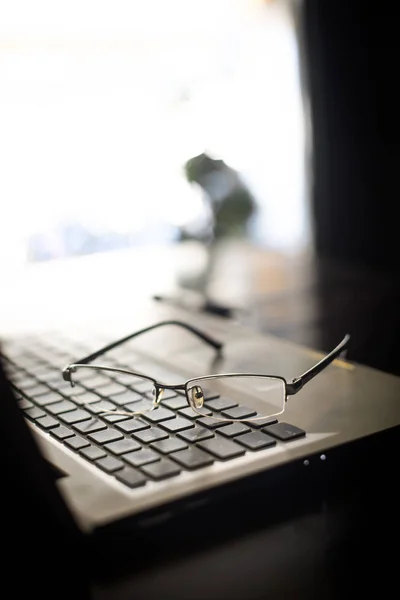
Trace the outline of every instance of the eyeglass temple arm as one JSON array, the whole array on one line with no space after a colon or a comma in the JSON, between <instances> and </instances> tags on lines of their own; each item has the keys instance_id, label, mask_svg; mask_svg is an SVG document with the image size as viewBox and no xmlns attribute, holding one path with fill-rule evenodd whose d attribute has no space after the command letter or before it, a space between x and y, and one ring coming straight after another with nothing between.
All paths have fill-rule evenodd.
<instances>
[{"instance_id":1,"label":"eyeglass temple arm","mask_svg":"<svg viewBox=\"0 0 400 600\"><path fill-rule=\"evenodd\" d=\"M350 338L350 335L347 334L339 344L326 356L315 365L300 376L296 378L290 383L286 383L286 395L293 395L302 389L302 387L317 375L345 350L347 349Z\"/></svg>"},{"instance_id":2,"label":"eyeglass temple arm","mask_svg":"<svg viewBox=\"0 0 400 600\"><path fill-rule=\"evenodd\" d=\"M183 322L171 320L173 321L164 321L151 326L147 327L114 342L83 358L76 362L76 364L88 364L102 355L108 352L140 335L160 327L167 325L175 325L183 328L189 331L211 346L220 353L223 346L223 344L192 326Z\"/></svg>"}]
</instances>

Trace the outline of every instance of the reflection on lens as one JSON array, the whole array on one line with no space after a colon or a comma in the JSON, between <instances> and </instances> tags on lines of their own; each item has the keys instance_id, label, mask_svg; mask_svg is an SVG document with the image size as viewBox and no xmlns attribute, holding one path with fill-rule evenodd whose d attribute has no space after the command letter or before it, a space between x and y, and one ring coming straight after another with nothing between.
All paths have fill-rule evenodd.
<instances>
[{"instance_id":1,"label":"reflection on lens","mask_svg":"<svg viewBox=\"0 0 400 600\"><path fill-rule=\"evenodd\" d=\"M285 407L285 385L282 379L270 377L261 377L246 375L235 376L225 375L221 376L213 376L191 380L186 387L187 395L193 410L199 409L200 399L204 399L205 406L208 400L219 398L226 400L225 404L231 406L231 412L224 410L222 401L220 410L214 409L213 417L218 418L226 418L230 420L248 421L255 418L268 417L281 414Z\"/></svg>"}]
</instances>

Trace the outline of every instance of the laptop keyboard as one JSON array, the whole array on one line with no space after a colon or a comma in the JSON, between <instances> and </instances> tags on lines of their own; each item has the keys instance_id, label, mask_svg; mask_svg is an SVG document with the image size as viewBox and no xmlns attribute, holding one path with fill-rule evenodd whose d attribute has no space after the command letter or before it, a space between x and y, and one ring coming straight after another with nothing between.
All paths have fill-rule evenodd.
<instances>
[{"instance_id":1,"label":"laptop keyboard","mask_svg":"<svg viewBox=\"0 0 400 600\"><path fill-rule=\"evenodd\" d=\"M269 450L277 444L284 443L305 436L305 432L296 426L270 418L253 422L229 423L213 420L211 415L227 418L245 418L250 410L227 397L212 397L207 400L201 417L189 407L186 398L182 393L166 390L160 408L137 417L101 413L112 409L137 410L141 402L144 406L151 401L146 392L129 388L123 375L108 376L89 371L80 384L73 387L62 379L61 368L91 350L65 341L60 345L31 339L19 348L14 344L3 356L7 373L14 388L19 405L25 417L43 431L93 465L130 488L142 486L149 481L157 481L178 476L182 471L193 471L207 467L215 462L237 460L245 454ZM108 360L109 366L135 369L135 355L128 356L127 349L121 360ZM143 372L143 363L139 358L140 366Z\"/></svg>"}]
</instances>

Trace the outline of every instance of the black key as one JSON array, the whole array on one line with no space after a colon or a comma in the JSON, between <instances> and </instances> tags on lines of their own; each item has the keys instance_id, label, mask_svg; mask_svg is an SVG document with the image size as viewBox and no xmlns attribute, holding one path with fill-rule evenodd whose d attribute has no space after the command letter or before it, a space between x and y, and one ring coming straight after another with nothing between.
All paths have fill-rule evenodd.
<instances>
[{"instance_id":1,"label":"black key","mask_svg":"<svg viewBox=\"0 0 400 600\"><path fill-rule=\"evenodd\" d=\"M65 397L74 397L78 398L84 394L89 392L82 387L83 386L76 385L73 387L67 382L65 382L66 386L55 386L53 383L53 387L58 390L60 394Z\"/></svg>"},{"instance_id":2,"label":"black key","mask_svg":"<svg viewBox=\"0 0 400 600\"><path fill-rule=\"evenodd\" d=\"M85 404L90 405L97 403L101 400L102 400L100 396L96 393L85 390L83 393L80 393L76 395L74 395L74 397L76 396L76 402L81 405ZM72 397L73 396L71 393L70 397Z\"/></svg>"},{"instance_id":3,"label":"black key","mask_svg":"<svg viewBox=\"0 0 400 600\"><path fill-rule=\"evenodd\" d=\"M236 438L236 441L244 446L249 449L253 451L276 445L276 440L272 437L260 431L252 431L254 432L247 433Z\"/></svg>"},{"instance_id":4,"label":"black key","mask_svg":"<svg viewBox=\"0 0 400 600\"><path fill-rule=\"evenodd\" d=\"M60 440L63 440L74 435L73 431L68 428L64 426L60 425L60 426L53 429L52 429L50 433L55 437Z\"/></svg>"},{"instance_id":5,"label":"black key","mask_svg":"<svg viewBox=\"0 0 400 600\"><path fill-rule=\"evenodd\" d=\"M190 447L190 448L175 453L170 457L176 461L187 469L195 469L203 467L211 464L215 461L209 454L196 447Z\"/></svg>"},{"instance_id":6,"label":"black key","mask_svg":"<svg viewBox=\"0 0 400 600\"><path fill-rule=\"evenodd\" d=\"M257 429L261 429L261 428L272 424L277 423L277 419L274 417L266 417L262 419L260 418L258 419L260 420L254 420L244 421L248 424L251 425L252 428ZM258 417L262 416L258 413L254 416Z\"/></svg>"},{"instance_id":7,"label":"black key","mask_svg":"<svg viewBox=\"0 0 400 600\"><path fill-rule=\"evenodd\" d=\"M86 411L82 409L77 409L77 410L65 413L59 416L60 420L68 424L71 424L90 419L91 415Z\"/></svg>"},{"instance_id":8,"label":"black key","mask_svg":"<svg viewBox=\"0 0 400 600\"><path fill-rule=\"evenodd\" d=\"M33 397L37 398L36 397L41 395L46 394L50 391L48 387L46 385L42 384L37 384L37 385L33 387L29 387L29 396Z\"/></svg>"},{"instance_id":9,"label":"black key","mask_svg":"<svg viewBox=\"0 0 400 600\"><path fill-rule=\"evenodd\" d=\"M33 407L34 406L32 402L24 398L21 399L17 401L20 409L22 410L26 410Z\"/></svg>"},{"instance_id":10,"label":"black key","mask_svg":"<svg viewBox=\"0 0 400 600\"><path fill-rule=\"evenodd\" d=\"M30 418L34 420L45 416L47 414L43 410L37 407L33 407L24 411L24 414Z\"/></svg>"},{"instance_id":11,"label":"black key","mask_svg":"<svg viewBox=\"0 0 400 600\"><path fill-rule=\"evenodd\" d=\"M221 396L221 397L211 400L206 401L206 406L212 410L220 411L229 409L238 406L238 403L225 396Z\"/></svg>"},{"instance_id":12,"label":"black key","mask_svg":"<svg viewBox=\"0 0 400 600\"><path fill-rule=\"evenodd\" d=\"M147 429L150 427L148 423L139 418L134 417L119 423L116 426L118 429L126 433L131 433L145 429ZM112 415L107 415L110 416Z\"/></svg>"},{"instance_id":13,"label":"black key","mask_svg":"<svg viewBox=\"0 0 400 600\"><path fill-rule=\"evenodd\" d=\"M63 401L52 404L47 407L47 410L51 413L55 415L61 414L72 410L76 409L76 405L72 402L68 400L61 400Z\"/></svg>"},{"instance_id":14,"label":"black key","mask_svg":"<svg viewBox=\"0 0 400 600\"><path fill-rule=\"evenodd\" d=\"M108 473L112 473L125 467L124 463L120 460L116 458L109 456L96 460L94 464L103 470Z\"/></svg>"},{"instance_id":15,"label":"black key","mask_svg":"<svg viewBox=\"0 0 400 600\"><path fill-rule=\"evenodd\" d=\"M133 382L132 387L134 390L138 392L143 394L147 393L151 393L154 388L154 384L150 381L143 380L139 380L141 381Z\"/></svg>"},{"instance_id":16,"label":"black key","mask_svg":"<svg viewBox=\"0 0 400 600\"><path fill-rule=\"evenodd\" d=\"M112 396L121 394L125 392L126 392L126 388L122 385L114 381L109 381L111 382L107 385L103 386L99 389L99 393L102 397L106 398L110 398Z\"/></svg>"},{"instance_id":17,"label":"black key","mask_svg":"<svg viewBox=\"0 0 400 600\"><path fill-rule=\"evenodd\" d=\"M102 388L100 387L105 386L111 383L112 381L110 378L102 374L98 374L94 369L92 377L85 379L85 387L93 389ZM80 372L78 374L78 379L79 381Z\"/></svg>"},{"instance_id":18,"label":"black key","mask_svg":"<svg viewBox=\"0 0 400 600\"><path fill-rule=\"evenodd\" d=\"M144 414L143 416L146 420L156 424L176 417L175 413L168 409L163 407L160 407Z\"/></svg>"},{"instance_id":19,"label":"black key","mask_svg":"<svg viewBox=\"0 0 400 600\"><path fill-rule=\"evenodd\" d=\"M96 442L100 444L105 444L123 438L122 434L114 429L106 428L105 430L90 434L88 436L91 440Z\"/></svg>"},{"instance_id":20,"label":"black key","mask_svg":"<svg viewBox=\"0 0 400 600\"><path fill-rule=\"evenodd\" d=\"M49 392L51 391L47 390L48 393L35 397L35 404L39 405L40 406L46 406L60 401L64 398L58 394L54 392Z\"/></svg>"},{"instance_id":21,"label":"black key","mask_svg":"<svg viewBox=\"0 0 400 600\"><path fill-rule=\"evenodd\" d=\"M105 452L100 448L96 446L90 445L80 450L80 454L82 455L89 460L93 461L103 457L106 456L106 452Z\"/></svg>"},{"instance_id":22,"label":"black key","mask_svg":"<svg viewBox=\"0 0 400 600\"><path fill-rule=\"evenodd\" d=\"M231 409L225 410L221 412L222 415L230 419L244 419L244 418L253 416L257 414L256 411L250 408L242 406L238 406Z\"/></svg>"},{"instance_id":23,"label":"black key","mask_svg":"<svg viewBox=\"0 0 400 600\"><path fill-rule=\"evenodd\" d=\"M197 419L201 417L202 416L207 416L212 415L212 411L206 408L197 409L198 412L194 411L191 407L186 407L185 409L179 410L179 414L184 417L186 417L193 420L193 419Z\"/></svg>"},{"instance_id":24,"label":"black key","mask_svg":"<svg viewBox=\"0 0 400 600\"><path fill-rule=\"evenodd\" d=\"M165 458L164 458L154 464L150 464L142 467L142 469L145 473L151 477L156 480L160 480L168 478L180 474L180 468L175 464Z\"/></svg>"},{"instance_id":25,"label":"black key","mask_svg":"<svg viewBox=\"0 0 400 600\"><path fill-rule=\"evenodd\" d=\"M276 438L282 441L289 441L303 437L307 434L305 431L293 425L283 422L279 422L263 429L264 432L271 435Z\"/></svg>"},{"instance_id":26,"label":"black key","mask_svg":"<svg viewBox=\"0 0 400 600\"><path fill-rule=\"evenodd\" d=\"M250 427L244 423L231 423L233 424L219 428L219 433L225 437L232 438L238 435L244 434L251 431Z\"/></svg>"},{"instance_id":27,"label":"black key","mask_svg":"<svg viewBox=\"0 0 400 600\"><path fill-rule=\"evenodd\" d=\"M90 445L88 441L83 438L79 436L75 436L65 439L64 444L76 450L80 450L80 449Z\"/></svg>"},{"instance_id":28,"label":"black key","mask_svg":"<svg viewBox=\"0 0 400 600\"><path fill-rule=\"evenodd\" d=\"M40 418L35 421L38 426L45 430L49 430L59 425L58 421L52 417L48 416L43 416L45 417Z\"/></svg>"},{"instance_id":29,"label":"black key","mask_svg":"<svg viewBox=\"0 0 400 600\"><path fill-rule=\"evenodd\" d=\"M161 403L162 404L168 408L176 410L189 407L188 406L188 402L186 398L178 395L176 397L169 399L162 398Z\"/></svg>"},{"instance_id":30,"label":"black key","mask_svg":"<svg viewBox=\"0 0 400 600\"><path fill-rule=\"evenodd\" d=\"M140 472L130 467L125 467L116 473L116 478L117 480L131 488L135 488L144 485L146 482L146 477Z\"/></svg>"},{"instance_id":31,"label":"black key","mask_svg":"<svg viewBox=\"0 0 400 600\"><path fill-rule=\"evenodd\" d=\"M103 414L102 416L101 414L101 418L107 422L112 423L116 423L125 420L127 420L129 417L125 415L115 414Z\"/></svg>"},{"instance_id":32,"label":"black key","mask_svg":"<svg viewBox=\"0 0 400 600\"><path fill-rule=\"evenodd\" d=\"M219 394L215 392L214 392L206 387L201 386L203 391L203 395L205 402L206 402L213 399L219 398Z\"/></svg>"},{"instance_id":33,"label":"black key","mask_svg":"<svg viewBox=\"0 0 400 600\"><path fill-rule=\"evenodd\" d=\"M182 417L177 417L161 423L160 422L160 426L170 432L176 433L192 427L194 426L194 423L189 420Z\"/></svg>"},{"instance_id":34,"label":"black key","mask_svg":"<svg viewBox=\"0 0 400 600\"><path fill-rule=\"evenodd\" d=\"M120 455L135 451L141 449L141 445L133 439L125 438L120 440L109 443L105 445L105 448L113 453L113 454Z\"/></svg>"},{"instance_id":35,"label":"black key","mask_svg":"<svg viewBox=\"0 0 400 600\"><path fill-rule=\"evenodd\" d=\"M98 419L91 419L76 423L73 426L74 429L83 434L95 433L95 432L103 430L107 428L106 424Z\"/></svg>"},{"instance_id":36,"label":"black key","mask_svg":"<svg viewBox=\"0 0 400 600\"><path fill-rule=\"evenodd\" d=\"M198 425L206 427L210 429L214 429L222 427L230 423L228 419L227 421L215 419L209 417L205 417L197 420Z\"/></svg>"},{"instance_id":37,"label":"black key","mask_svg":"<svg viewBox=\"0 0 400 600\"><path fill-rule=\"evenodd\" d=\"M132 390L128 390L124 388L125 392L120 394L109 396L111 401L119 406L123 406L137 402L144 399L142 395Z\"/></svg>"},{"instance_id":38,"label":"black key","mask_svg":"<svg viewBox=\"0 0 400 600\"><path fill-rule=\"evenodd\" d=\"M153 405L154 406L152 401L148 399L141 398L141 400L137 402L133 402L129 404L125 404L124 406L127 411L131 411L133 413L146 413L152 410Z\"/></svg>"},{"instance_id":39,"label":"black key","mask_svg":"<svg viewBox=\"0 0 400 600\"><path fill-rule=\"evenodd\" d=\"M151 447L155 449L163 454L167 454L181 450L187 447L187 443L180 439L176 438L169 438L164 440L158 441L151 444Z\"/></svg>"},{"instance_id":40,"label":"black key","mask_svg":"<svg viewBox=\"0 0 400 600\"><path fill-rule=\"evenodd\" d=\"M199 442L198 445L201 448L212 454L221 460L227 460L241 455L245 453L245 449L233 441L220 436L207 440Z\"/></svg>"},{"instance_id":41,"label":"black key","mask_svg":"<svg viewBox=\"0 0 400 600\"><path fill-rule=\"evenodd\" d=\"M145 448L140 450L134 451L123 456L124 460L136 467L151 463L160 460L160 456L153 450L148 448Z\"/></svg>"},{"instance_id":42,"label":"black key","mask_svg":"<svg viewBox=\"0 0 400 600\"><path fill-rule=\"evenodd\" d=\"M144 443L149 443L168 438L168 434L157 427L152 427L145 430L138 430L133 433L133 436L138 439Z\"/></svg>"},{"instance_id":43,"label":"black key","mask_svg":"<svg viewBox=\"0 0 400 600\"><path fill-rule=\"evenodd\" d=\"M178 395L177 391L174 390L164 389L162 396L162 400L164 400L166 401L177 397Z\"/></svg>"},{"instance_id":44,"label":"black key","mask_svg":"<svg viewBox=\"0 0 400 600\"><path fill-rule=\"evenodd\" d=\"M195 427L186 430L178 433L177 435L181 438L191 443L195 443L195 442L214 437L214 433L206 428L200 427L196 425Z\"/></svg>"},{"instance_id":45,"label":"black key","mask_svg":"<svg viewBox=\"0 0 400 600\"><path fill-rule=\"evenodd\" d=\"M85 405L85 408L93 414L100 414L105 411L111 410L115 410L117 407L112 403L106 400L102 400L102 401L91 404Z\"/></svg>"}]
</instances>

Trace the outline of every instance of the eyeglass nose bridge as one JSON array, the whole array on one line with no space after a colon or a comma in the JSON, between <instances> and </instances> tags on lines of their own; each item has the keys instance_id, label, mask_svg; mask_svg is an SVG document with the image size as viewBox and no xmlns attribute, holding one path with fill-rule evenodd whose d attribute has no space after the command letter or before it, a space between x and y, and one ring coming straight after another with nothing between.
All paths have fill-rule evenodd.
<instances>
[{"instance_id":1,"label":"eyeglass nose bridge","mask_svg":"<svg viewBox=\"0 0 400 600\"><path fill-rule=\"evenodd\" d=\"M153 399L154 404L159 405L161 400L164 393L165 388L158 384L155 384L154 387L153 391L154 397L154 401Z\"/></svg>"}]
</instances>

